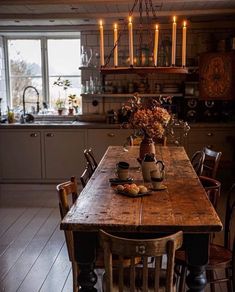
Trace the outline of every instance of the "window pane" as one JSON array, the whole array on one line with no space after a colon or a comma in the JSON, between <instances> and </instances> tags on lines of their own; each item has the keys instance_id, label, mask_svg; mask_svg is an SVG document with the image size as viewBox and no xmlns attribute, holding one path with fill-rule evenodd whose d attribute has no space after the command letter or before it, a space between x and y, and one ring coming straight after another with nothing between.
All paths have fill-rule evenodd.
<instances>
[{"instance_id":1,"label":"window pane","mask_svg":"<svg viewBox=\"0 0 235 292\"><path fill-rule=\"evenodd\" d=\"M49 39L48 42L48 48L49 70L49 75L51 76L74 75L78 75L79 73L80 45L80 39Z\"/></svg>"},{"instance_id":2,"label":"window pane","mask_svg":"<svg viewBox=\"0 0 235 292\"><path fill-rule=\"evenodd\" d=\"M32 86L36 88L39 92L39 101L42 105L42 81L41 58L41 49L40 40L8 40L9 63L10 83L12 105L14 108L20 106L21 109L22 107L23 91L26 86ZM29 92L27 91L25 95L26 105L26 112L32 112L32 107L36 108L37 96L35 90L29 90Z\"/></svg>"},{"instance_id":3,"label":"window pane","mask_svg":"<svg viewBox=\"0 0 235 292\"><path fill-rule=\"evenodd\" d=\"M80 61L80 39L48 39L48 57L49 79L50 103L51 107L55 107L58 99L62 100L62 101L68 109L68 97L70 94L74 95L74 93L77 97L78 112L82 111L81 110L81 103L80 99L81 87L81 76L79 68ZM63 84L67 79L71 84L68 88L64 90ZM53 84L59 79L60 77L61 86Z\"/></svg>"}]
</instances>

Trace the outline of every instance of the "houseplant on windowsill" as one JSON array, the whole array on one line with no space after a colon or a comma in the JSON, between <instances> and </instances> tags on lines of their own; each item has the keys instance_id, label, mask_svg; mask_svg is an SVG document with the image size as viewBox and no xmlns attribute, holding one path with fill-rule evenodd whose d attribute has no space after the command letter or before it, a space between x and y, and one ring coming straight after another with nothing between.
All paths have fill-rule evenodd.
<instances>
[{"instance_id":1,"label":"houseplant on windowsill","mask_svg":"<svg viewBox=\"0 0 235 292\"><path fill-rule=\"evenodd\" d=\"M64 100L63 100L59 98L58 98L56 102L57 112L58 110L58 115L62 115L63 113L64 107L65 109L65 104Z\"/></svg>"},{"instance_id":2,"label":"houseplant on windowsill","mask_svg":"<svg viewBox=\"0 0 235 292\"><path fill-rule=\"evenodd\" d=\"M76 113L77 113L79 104L78 98L77 98L76 94L71 94L68 96L69 108L69 115L73 115L74 113L74 108Z\"/></svg>"},{"instance_id":3,"label":"houseplant on windowsill","mask_svg":"<svg viewBox=\"0 0 235 292\"><path fill-rule=\"evenodd\" d=\"M56 102L56 106L58 110L59 115L61 115L65 106L65 101L67 98L67 89L72 85L70 81L71 80L65 79L60 78L62 77L58 77L56 81L52 84L55 86L58 86L59 88L59 96ZM64 92L64 100L62 99L61 98L61 88Z\"/></svg>"}]
</instances>

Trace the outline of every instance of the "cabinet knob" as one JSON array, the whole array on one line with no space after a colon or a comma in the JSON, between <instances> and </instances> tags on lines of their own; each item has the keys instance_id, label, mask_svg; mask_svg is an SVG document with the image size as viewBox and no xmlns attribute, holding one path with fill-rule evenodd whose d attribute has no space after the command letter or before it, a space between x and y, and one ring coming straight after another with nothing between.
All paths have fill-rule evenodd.
<instances>
[{"instance_id":1,"label":"cabinet knob","mask_svg":"<svg viewBox=\"0 0 235 292\"><path fill-rule=\"evenodd\" d=\"M108 135L107 133L108 137L114 137L116 135L113 133L108 133Z\"/></svg>"},{"instance_id":2,"label":"cabinet knob","mask_svg":"<svg viewBox=\"0 0 235 292\"><path fill-rule=\"evenodd\" d=\"M212 135L213 137L213 133L209 132L208 131L207 136L211 137Z\"/></svg>"},{"instance_id":3,"label":"cabinet knob","mask_svg":"<svg viewBox=\"0 0 235 292\"><path fill-rule=\"evenodd\" d=\"M32 133L31 132L30 137L37 137L39 135L36 133Z\"/></svg>"},{"instance_id":4,"label":"cabinet knob","mask_svg":"<svg viewBox=\"0 0 235 292\"><path fill-rule=\"evenodd\" d=\"M54 134L52 133L47 133L46 136L49 137L54 137Z\"/></svg>"}]
</instances>

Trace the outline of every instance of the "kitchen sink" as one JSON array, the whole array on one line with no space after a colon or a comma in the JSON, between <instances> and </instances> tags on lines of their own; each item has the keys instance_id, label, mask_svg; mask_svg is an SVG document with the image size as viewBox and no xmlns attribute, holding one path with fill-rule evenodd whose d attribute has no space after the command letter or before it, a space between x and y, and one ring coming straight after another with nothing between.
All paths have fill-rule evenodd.
<instances>
[{"instance_id":1,"label":"kitchen sink","mask_svg":"<svg viewBox=\"0 0 235 292\"><path fill-rule=\"evenodd\" d=\"M72 121L60 120L42 120L38 121L35 121L31 124L42 125L56 125L60 124L69 125L73 124L77 121L70 120Z\"/></svg>"}]
</instances>

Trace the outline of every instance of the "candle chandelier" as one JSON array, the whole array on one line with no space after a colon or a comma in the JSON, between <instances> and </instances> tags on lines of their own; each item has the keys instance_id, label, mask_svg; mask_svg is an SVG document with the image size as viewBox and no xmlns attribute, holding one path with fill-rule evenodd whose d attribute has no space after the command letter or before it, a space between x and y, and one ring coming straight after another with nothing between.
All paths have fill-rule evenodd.
<instances>
[{"instance_id":1,"label":"candle chandelier","mask_svg":"<svg viewBox=\"0 0 235 292\"><path fill-rule=\"evenodd\" d=\"M114 45L106 59L104 57L104 26L101 19L99 26L100 34L100 60L101 72L105 73L128 73L132 72L141 73L149 72L182 73L187 73L186 62L186 21L183 22L182 33L182 62L181 66L176 66L176 54L177 32L177 23L176 16L172 17L171 57L171 62L166 66L159 65L159 37L161 29L158 23L157 13L153 5L152 0L135 0L133 5L129 12L128 18L128 22L124 22L122 29L116 24L114 24L113 33L113 39ZM129 55L127 59L128 65L124 67L119 65L118 55L122 37L126 30L128 33L128 51ZM134 52L134 32L135 30L136 44L136 52ZM134 16L135 9L138 9L138 17ZM113 64L111 64L112 56L113 58Z\"/></svg>"}]
</instances>

